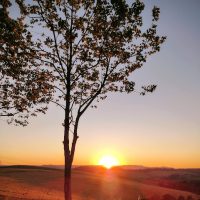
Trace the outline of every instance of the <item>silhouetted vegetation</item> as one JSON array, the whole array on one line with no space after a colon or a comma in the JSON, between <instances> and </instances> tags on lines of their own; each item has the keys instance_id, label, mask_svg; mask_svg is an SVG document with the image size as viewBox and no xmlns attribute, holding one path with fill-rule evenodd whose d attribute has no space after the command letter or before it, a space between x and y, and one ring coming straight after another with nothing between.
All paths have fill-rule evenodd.
<instances>
[{"instance_id":1,"label":"silhouetted vegetation","mask_svg":"<svg viewBox=\"0 0 200 200\"><path fill-rule=\"evenodd\" d=\"M19 125L26 126L28 123L28 118L31 116L35 116L40 112L44 113L47 109L46 104L51 100L52 86L48 83L51 83L53 78L47 70L39 68L39 63L36 61L37 53L32 45L31 34L27 29L24 23L23 19L24 15L21 15L17 18L13 19L9 14L9 8L15 1L8 1L4 0L0 2L0 116L8 120L8 123L13 123Z\"/></svg>"}]
</instances>

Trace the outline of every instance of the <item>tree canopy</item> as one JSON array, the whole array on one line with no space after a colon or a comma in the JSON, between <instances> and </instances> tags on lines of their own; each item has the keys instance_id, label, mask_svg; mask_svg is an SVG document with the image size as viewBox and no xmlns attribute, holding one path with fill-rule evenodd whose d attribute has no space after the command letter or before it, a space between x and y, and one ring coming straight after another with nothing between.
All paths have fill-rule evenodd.
<instances>
[{"instance_id":1,"label":"tree canopy","mask_svg":"<svg viewBox=\"0 0 200 200\"><path fill-rule=\"evenodd\" d=\"M23 22L24 17L22 16L14 20L9 14L8 8L12 5L9 1L1 1L0 14L0 98L0 117L7 117L9 123L13 122L24 126L28 124L27 120L29 116L33 116L40 112L45 112L47 108L45 103L48 103L51 97L50 92L52 88L49 83L50 80L52 80L52 76L45 70L38 69L37 63L35 59L36 53L32 47L31 34L27 31L26 27Z\"/></svg>"},{"instance_id":2,"label":"tree canopy","mask_svg":"<svg viewBox=\"0 0 200 200\"><path fill-rule=\"evenodd\" d=\"M128 79L131 73L141 67L146 60L148 56L160 50L160 46L164 41L166 37L159 37L156 32L157 24L159 17L159 8L154 7L152 11L152 25L146 30L142 32L142 27L143 23L141 14L144 9L144 3L136 1L130 6L126 2L121 0L115 1L94 1L90 0L84 1L63 1L59 0L53 1L34 1L30 4L22 0L18 0L14 3L19 6L21 15L18 19L12 19L9 15L8 9L12 2L6 0L2 0L1 5L0 39L1 45L0 52L1 98L0 102L1 116L12 116L17 115L18 119L28 117L32 108L37 108L31 113L33 116L35 112L40 111L44 112L46 108L40 109L36 107L42 103L47 103L51 100L65 110L65 102L67 91L70 91L70 109L72 112L74 106L78 106L79 113L83 113L90 106L94 99L105 99L107 91L114 92L130 92L134 91L135 82ZM156 87L154 84L143 88L142 94L153 91ZM52 98L53 90L56 95ZM70 118L72 119L74 114L71 113ZM15 123L22 121L15 119ZM53 80L55 84L50 84Z\"/></svg>"},{"instance_id":3,"label":"tree canopy","mask_svg":"<svg viewBox=\"0 0 200 200\"><path fill-rule=\"evenodd\" d=\"M35 3L28 5L21 4L21 11L25 14L29 16L29 23L27 29L32 33L36 33L32 41L31 46L37 54L37 60L40 64L40 68L46 69L54 75L55 81L54 87L57 92L54 100L61 108L65 108L65 103L63 104L69 91L71 108L77 106L80 113L83 113L90 104L98 97L98 99L104 99L108 91L114 92L118 91L128 93L134 91L134 82L129 80L129 76L137 69L141 68L146 61L148 56L160 50L160 46L166 38L158 36L156 31L157 25L156 23L159 18L159 8L154 7L152 11L152 23L148 29L143 32L142 27L143 23L141 14L144 9L144 4L139 1L135 1L131 6L122 1L89 1L58 1L34 1ZM143 87L143 93L154 90L156 86L152 85L147 87ZM36 27L40 27L37 31L36 32Z\"/></svg>"}]
</instances>

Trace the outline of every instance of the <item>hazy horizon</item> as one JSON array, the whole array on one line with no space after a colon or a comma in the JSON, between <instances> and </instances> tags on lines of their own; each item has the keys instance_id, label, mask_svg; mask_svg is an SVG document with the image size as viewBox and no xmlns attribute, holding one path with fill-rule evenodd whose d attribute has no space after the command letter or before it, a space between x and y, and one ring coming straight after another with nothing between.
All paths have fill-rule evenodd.
<instances>
[{"instance_id":1,"label":"hazy horizon","mask_svg":"<svg viewBox=\"0 0 200 200\"><path fill-rule=\"evenodd\" d=\"M127 169L132 167L134 169L166 169L200 169L200 167L181 167L163 166L147 166L136 164L118 164L120 165L115 165L108 169L106 170L109 170L116 167L127 167ZM45 168L46 166L48 169L48 167L64 169L64 164L57 165L53 164L42 164L38 165L24 164L19 164L15 163L17 164L0 164L0 168L2 165L2 167L23 166L43 167ZM72 167L102 167L106 169L106 167L102 165L96 164L89 164L91 165L85 164L73 164Z\"/></svg>"}]
</instances>

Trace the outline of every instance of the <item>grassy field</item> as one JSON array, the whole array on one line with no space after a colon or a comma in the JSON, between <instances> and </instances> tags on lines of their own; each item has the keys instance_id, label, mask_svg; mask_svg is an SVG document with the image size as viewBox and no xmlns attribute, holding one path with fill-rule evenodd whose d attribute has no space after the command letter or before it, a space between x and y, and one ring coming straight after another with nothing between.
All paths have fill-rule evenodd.
<instances>
[{"instance_id":1,"label":"grassy field","mask_svg":"<svg viewBox=\"0 0 200 200\"><path fill-rule=\"evenodd\" d=\"M109 170L99 167L80 167L73 169L72 184L74 200L136 200L140 199L153 200L200 200L200 170L195 170L189 169L185 170L163 169L142 169L140 170L116 168ZM14 166L12 167L0 167L0 199L13 200L43 200L63 200L63 170L46 168L40 167Z\"/></svg>"}]
</instances>

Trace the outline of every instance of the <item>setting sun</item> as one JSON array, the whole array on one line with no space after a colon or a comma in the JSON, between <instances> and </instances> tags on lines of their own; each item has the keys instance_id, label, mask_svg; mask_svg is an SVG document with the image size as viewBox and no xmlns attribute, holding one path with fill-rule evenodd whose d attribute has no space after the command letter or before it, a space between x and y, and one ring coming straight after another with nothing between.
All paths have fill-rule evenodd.
<instances>
[{"instance_id":1,"label":"setting sun","mask_svg":"<svg viewBox=\"0 0 200 200\"><path fill-rule=\"evenodd\" d=\"M114 166L119 165L119 162L115 157L111 156L104 156L99 160L99 164L109 169Z\"/></svg>"}]
</instances>

